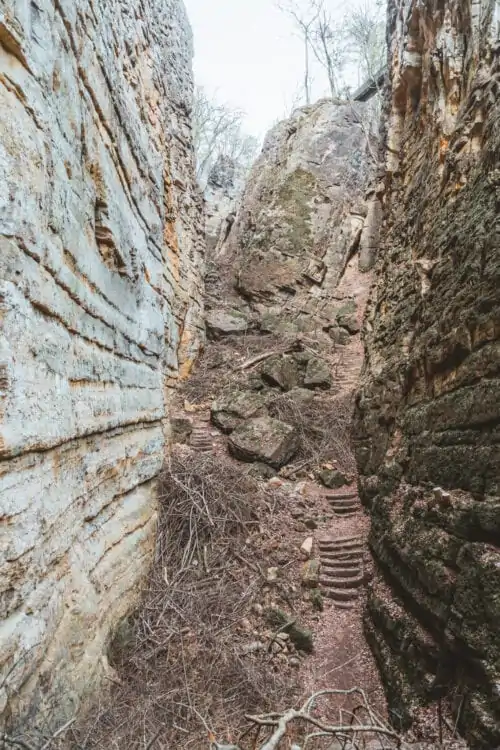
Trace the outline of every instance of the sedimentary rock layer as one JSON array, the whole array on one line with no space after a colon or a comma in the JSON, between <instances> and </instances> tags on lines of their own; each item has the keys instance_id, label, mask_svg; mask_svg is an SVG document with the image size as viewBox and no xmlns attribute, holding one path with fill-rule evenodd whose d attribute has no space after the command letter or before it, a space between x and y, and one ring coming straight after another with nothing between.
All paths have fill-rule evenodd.
<instances>
[{"instance_id":1,"label":"sedimentary rock layer","mask_svg":"<svg viewBox=\"0 0 500 750\"><path fill-rule=\"evenodd\" d=\"M75 711L83 697L94 689L105 666L105 644L115 623L133 605L152 550L155 521L154 480L162 464L169 387L188 372L199 345L201 326L202 223L194 180L189 114L192 96L190 31L183 7L179 0L36 0L3 0L0 9L0 538L1 623L0 628L0 712L18 722L29 712L47 709L51 717Z\"/></svg>"},{"instance_id":2,"label":"sedimentary rock layer","mask_svg":"<svg viewBox=\"0 0 500 750\"><path fill-rule=\"evenodd\" d=\"M366 360L362 388L358 396L355 434L362 495L372 514L372 546L382 574L373 587L366 619L367 630L384 673L394 717L409 722L414 705L444 694L451 699L459 729L467 735L473 747L492 748L500 744L500 424L500 121L499 4L492 0L450 0L421 3L414 0L390 0L389 11L391 85L386 105L386 146L384 223L376 270L376 283L365 326Z\"/></svg>"}]
</instances>

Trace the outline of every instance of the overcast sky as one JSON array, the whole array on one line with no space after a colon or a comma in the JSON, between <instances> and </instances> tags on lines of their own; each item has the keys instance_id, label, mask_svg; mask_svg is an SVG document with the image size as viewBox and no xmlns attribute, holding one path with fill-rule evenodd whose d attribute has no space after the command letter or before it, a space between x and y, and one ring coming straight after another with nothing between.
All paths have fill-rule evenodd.
<instances>
[{"instance_id":1,"label":"overcast sky","mask_svg":"<svg viewBox=\"0 0 500 750\"><path fill-rule=\"evenodd\" d=\"M292 22L277 9L273 0L185 0L195 39L195 74L197 82L205 87L209 94L217 93L217 98L247 113L246 129L261 138L275 121L288 115L303 78L303 47L301 41L294 33ZM324 83L317 74L314 93L317 98L327 93ZM331 0L330 5L341 16L347 4L341 0Z\"/></svg>"}]
</instances>

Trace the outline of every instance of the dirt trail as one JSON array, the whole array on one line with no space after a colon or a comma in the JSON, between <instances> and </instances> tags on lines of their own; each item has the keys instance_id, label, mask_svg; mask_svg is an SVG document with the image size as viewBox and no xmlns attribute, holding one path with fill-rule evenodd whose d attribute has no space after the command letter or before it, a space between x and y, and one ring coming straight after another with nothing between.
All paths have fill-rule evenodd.
<instances>
[{"instance_id":1,"label":"dirt trail","mask_svg":"<svg viewBox=\"0 0 500 750\"><path fill-rule=\"evenodd\" d=\"M383 688L375 662L364 636L362 620L366 586L371 576L372 562L367 542L369 530L369 520L362 508L355 487L350 487L351 493L326 491L319 486L311 484L306 490L309 497L317 500L319 496L326 497L330 503L349 494L353 493L357 499L357 509L347 517L338 517L315 532L315 544L321 563L321 574L320 581L325 597L324 611L316 629L316 646L314 654L303 664L301 677L305 694L333 686L340 689L349 689L355 686L365 691L374 710L386 719L386 704ZM352 699L337 699L331 708L352 710L356 704ZM342 576L346 581L346 586L342 586Z\"/></svg>"}]
</instances>

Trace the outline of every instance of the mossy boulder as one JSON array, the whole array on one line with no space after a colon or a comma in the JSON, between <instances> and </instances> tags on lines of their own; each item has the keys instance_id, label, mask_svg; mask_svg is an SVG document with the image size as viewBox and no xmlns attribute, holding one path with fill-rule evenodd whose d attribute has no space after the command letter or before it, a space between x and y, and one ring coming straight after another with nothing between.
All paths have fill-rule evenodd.
<instances>
[{"instance_id":1,"label":"mossy boulder","mask_svg":"<svg viewBox=\"0 0 500 750\"><path fill-rule=\"evenodd\" d=\"M329 389L332 385L333 379L330 365L325 360L315 357L308 360L304 381L305 387L313 389Z\"/></svg>"},{"instance_id":2,"label":"mossy boulder","mask_svg":"<svg viewBox=\"0 0 500 750\"><path fill-rule=\"evenodd\" d=\"M222 396L212 404L211 411L211 419L214 425L226 433L230 433L244 421L255 416L264 414L266 404L268 399L264 394L253 391L230 391Z\"/></svg>"},{"instance_id":3,"label":"mossy boulder","mask_svg":"<svg viewBox=\"0 0 500 750\"><path fill-rule=\"evenodd\" d=\"M319 584L319 578L321 566L319 559L311 559L304 563L302 568L301 579L302 586L306 588L317 588Z\"/></svg>"},{"instance_id":4,"label":"mossy boulder","mask_svg":"<svg viewBox=\"0 0 500 750\"><path fill-rule=\"evenodd\" d=\"M276 355L265 361L260 370L262 379L271 386L278 387L284 391L289 391L302 384L303 380L299 366L292 357L284 355Z\"/></svg>"},{"instance_id":5,"label":"mossy boulder","mask_svg":"<svg viewBox=\"0 0 500 750\"><path fill-rule=\"evenodd\" d=\"M300 446L300 438L296 428L279 420L266 416L247 420L237 427L231 435L228 443L230 452L241 461L266 463L277 470L290 461L297 452Z\"/></svg>"}]
</instances>

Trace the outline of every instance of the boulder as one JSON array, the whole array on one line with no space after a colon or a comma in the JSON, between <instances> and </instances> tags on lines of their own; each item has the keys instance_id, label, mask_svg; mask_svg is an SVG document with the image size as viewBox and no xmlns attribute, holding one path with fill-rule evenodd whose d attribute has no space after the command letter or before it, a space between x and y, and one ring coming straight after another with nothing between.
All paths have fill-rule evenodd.
<instances>
[{"instance_id":1,"label":"boulder","mask_svg":"<svg viewBox=\"0 0 500 750\"><path fill-rule=\"evenodd\" d=\"M319 477L321 482L327 487L331 489L337 489L349 484L349 480L347 476L341 472L337 470L329 469L325 469L320 473Z\"/></svg>"},{"instance_id":2,"label":"boulder","mask_svg":"<svg viewBox=\"0 0 500 750\"><path fill-rule=\"evenodd\" d=\"M328 334L334 343L340 346L344 346L348 344L350 340L350 335L348 331L344 328L334 326L328 330Z\"/></svg>"},{"instance_id":3,"label":"boulder","mask_svg":"<svg viewBox=\"0 0 500 750\"><path fill-rule=\"evenodd\" d=\"M320 358L312 357L308 362L304 381L304 385L308 388L314 389L316 388L327 389L331 387L333 382L331 369L327 362Z\"/></svg>"},{"instance_id":4,"label":"boulder","mask_svg":"<svg viewBox=\"0 0 500 750\"><path fill-rule=\"evenodd\" d=\"M284 355L276 355L265 361L260 370L262 379L267 383L274 387L278 387L285 391L289 391L298 386L301 385L302 379L299 367L296 362L292 357Z\"/></svg>"},{"instance_id":5,"label":"boulder","mask_svg":"<svg viewBox=\"0 0 500 750\"><path fill-rule=\"evenodd\" d=\"M311 558L313 547L313 537L307 537L301 546L300 550L302 555L307 559Z\"/></svg>"},{"instance_id":6,"label":"boulder","mask_svg":"<svg viewBox=\"0 0 500 750\"><path fill-rule=\"evenodd\" d=\"M211 422L225 433L230 433L245 420L264 413L267 399L263 394L253 391L232 391L225 394L212 404L211 411Z\"/></svg>"},{"instance_id":7,"label":"boulder","mask_svg":"<svg viewBox=\"0 0 500 750\"><path fill-rule=\"evenodd\" d=\"M361 326L357 318L357 305L352 299L343 305L337 312L336 319L338 326L346 330L353 335L357 334L361 330Z\"/></svg>"},{"instance_id":8,"label":"boulder","mask_svg":"<svg viewBox=\"0 0 500 750\"><path fill-rule=\"evenodd\" d=\"M207 313L206 318L206 329L208 338L216 339L231 335L240 335L246 333L250 326L248 319L240 311L232 310L216 309Z\"/></svg>"},{"instance_id":9,"label":"boulder","mask_svg":"<svg viewBox=\"0 0 500 750\"><path fill-rule=\"evenodd\" d=\"M356 314L345 316L338 321L342 328L346 330L350 335L355 335L361 331L361 325L358 320Z\"/></svg>"},{"instance_id":10,"label":"boulder","mask_svg":"<svg viewBox=\"0 0 500 750\"><path fill-rule=\"evenodd\" d=\"M293 427L285 423L267 416L250 419L244 422L235 429L229 440L229 448L232 454L238 459L249 462L263 462L275 468L280 468L290 461L299 449L300 442L297 430Z\"/></svg>"},{"instance_id":11,"label":"boulder","mask_svg":"<svg viewBox=\"0 0 500 750\"><path fill-rule=\"evenodd\" d=\"M337 304L335 294L348 262L354 255L365 221L364 188L368 165L366 144L367 136L362 125L363 104L344 104L323 100L312 106L295 110L291 118L277 124L267 136L263 149L248 177L234 223L224 245L225 252L233 259L235 288L258 314L262 330L277 334L301 331L310 333L320 331L332 320Z\"/></svg>"}]
</instances>

